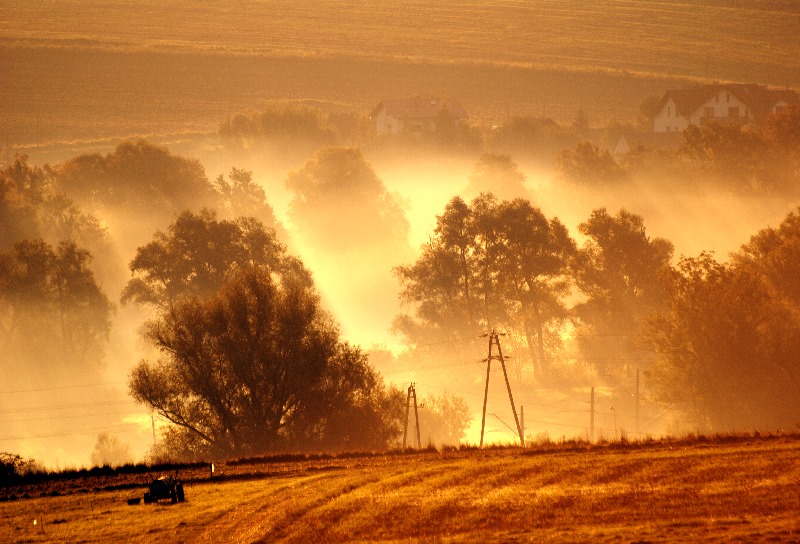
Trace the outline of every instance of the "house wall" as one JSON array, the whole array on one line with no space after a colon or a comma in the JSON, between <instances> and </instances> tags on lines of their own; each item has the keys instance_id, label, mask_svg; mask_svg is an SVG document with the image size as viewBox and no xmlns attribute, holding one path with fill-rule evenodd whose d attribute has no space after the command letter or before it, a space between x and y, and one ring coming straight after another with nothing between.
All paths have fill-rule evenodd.
<instances>
[{"instance_id":1,"label":"house wall","mask_svg":"<svg viewBox=\"0 0 800 544\"><path fill-rule=\"evenodd\" d=\"M712 121L724 123L743 124L752 122L752 115L748 107L733 95L724 89L707 101L694 111L690 118L691 124L699 126Z\"/></svg>"},{"instance_id":2,"label":"house wall","mask_svg":"<svg viewBox=\"0 0 800 544\"><path fill-rule=\"evenodd\" d=\"M653 128L654 132L681 132L690 125L700 126L711 121L724 123L743 124L753 123L752 113L746 105L727 90L723 89L699 107L687 118L678 114L676 105L670 97L660 112L654 116L654 123Z\"/></svg>"},{"instance_id":3,"label":"house wall","mask_svg":"<svg viewBox=\"0 0 800 544\"><path fill-rule=\"evenodd\" d=\"M654 132L682 132L689 124L689 120L685 117L683 117L678 114L675 102L670 98L659 113L654 116L654 121L653 128Z\"/></svg>"},{"instance_id":4,"label":"house wall","mask_svg":"<svg viewBox=\"0 0 800 544\"><path fill-rule=\"evenodd\" d=\"M407 132L418 137L424 132L431 132L436 130L436 123L434 119L399 119L387 114L386 109L381 109L375 117L375 125L377 134L389 134L393 135L402 134Z\"/></svg>"},{"instance_id":5,"label":"house wall","mask_svg":"<svg viewBox=\"0 0 800 544\"><path fill-rule=\"evenodd\" d=\"M401 129L401 125L400 121L393 117L389 116L383 107L378 113L375 120L376 126L376 132L379 134L398 134Z\"/></svg>"}]
</instances>

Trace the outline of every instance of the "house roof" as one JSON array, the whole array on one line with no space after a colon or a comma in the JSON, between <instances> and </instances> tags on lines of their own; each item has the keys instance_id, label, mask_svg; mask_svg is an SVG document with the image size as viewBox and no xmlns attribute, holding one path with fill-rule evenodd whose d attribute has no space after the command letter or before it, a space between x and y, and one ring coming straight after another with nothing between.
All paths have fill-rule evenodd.
<instances>
[{"instance_id":1,"label":"house roof","mask_svg":"<svg viewBox=\"0 0 800 544\"><path fill-rule=\"evenodd\" d=\"M800 103L800 99L796 91L787 89L770 89L764 86L753 84L713 84L685 89L668 91L658 104L657 111L661 111L668 100L672 99L676 106L677 113L682 116L688 117L706 102L715 96L724 89L729 92L749 108L754 118L759 120L766 118L776 103L783 101L790 105Z\"/></svg>"},{"instance_id":2,"label":"house roof","mask_svg":"<svg viewBox=\"0 0 800 544\"><path fill-rule=\"evenodd\" d=\"M371 114L374 117L383 107L387 114L398 119L429 119L437 117L443 110L449 113L452 117L459 118L468 118L467 114L461 105L456 99L452 98L426 97L417 96L404 99L386 99L381 101L373 110Z\"/></svg>"}]
</instances>

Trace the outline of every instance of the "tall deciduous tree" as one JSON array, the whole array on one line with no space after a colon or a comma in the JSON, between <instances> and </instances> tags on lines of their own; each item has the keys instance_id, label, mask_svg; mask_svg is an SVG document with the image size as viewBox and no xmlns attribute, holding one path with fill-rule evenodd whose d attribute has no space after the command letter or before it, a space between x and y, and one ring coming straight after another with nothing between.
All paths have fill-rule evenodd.
<instances>
[{"instance_id":1,"label":"tall deciduous tree","mask_svg":"<svg viewBox=\"0 0 800 544\"><path fill-rule=\"evenodd\" d=\"M563 149L557 159L556 167L559 177L569 182L588 187L603 187L624 181L627 174L619 165L609 151L601 149L591 142L585 141L579 143L572 149Z\"/></svg>"},{"instance_id":2,"label":"tall deciduous tree","mask_svg":"<svg viewBox=\"0 0 800 544\"><path fill-rule=\"evenodd\" d=\"M88 267L91 255L71 242L64 242L55 248L40 240L25 240L15 244L12 251L0 254L0 352L1 368L6 371L6 384L23 376L35 376L39 382L58 380L73 381L77 378L84 380L86 375L98 374L103 364L105 346L110 328L110 320L113 308Z\"/></svg>"},{"instance_id":3,"label":"tall deciduous tree","mask_svg":"<svg viewBox=\"0 0 800 544\"><path fill-rule=\"evenodd\" d=\"M484 192L491 193L499 198L508 199L521 197L526 194L525 181L525 176L519 169L517 164L512 160L510 155L483 154L476 164L473 172L470 176L467 193L471 195L478 195Z\"/></svg>"},{"instance_id":4,"label":"tall deciduous tree","mask_svg":"<svg viewBox=\"0 0 800 544\"><path fill-rule=\"evenodd\" d=\"M148 214L155 213L175 214L185 209L206 206L215 198L214 192L199 161L171 155L166 148L151 144L144 140L123 142L111 153L104 156L99 154L82 155L63 163L57 168L58 182L61 190L82 202L130 213Z\"/></svg>"},{"instance_id":5,"label":"tall deciduous tree","mask_svg":"<svg viewBox=\"0 0 800 544\"><path fill-rule=\"evenodd\" d=\"M735 262L742 266L750 267L756 272L764 276L776 291L790 300L792 304L800 308L800 210L789 213L777 228L765 228L752 237L734 257Z\"/></svg>"},{"instance_id":6,"label":"tall deciduous tree","mask_svg":"<svg viewBox=\"0 0 800 544\"><path fill-rule=\"evenodd\" d=\"M247 267L225 283L217 295L207 300L192 298L174 306L149 327L148 336L165 356L158 364L143 362L131 373L130 386L132 396L184 430L184 436L198 454L237 455L285 449L313 442L327 446L369 447L384 443L393 433L390 405L385 407L385 393L360 351L338 341L338 332L328 316L320 310L318 297L310 285L273 275L263 268Z\"/></svg>"},{"instance_id":7,"label":"tall deciduous tree","mask_svg":"<svg viewBox=\"0 0 800 544\"><path fill-rule=\"evenodd\" d=\"M718 431L759 429L774 430L796 425L800 402L800 369L797 364L800 341L800 322L797 318L797 310L775 296L763 277L749 268L719 264L708 253L694 259L682 258L673 276L670 288L670 305L666 312L649 321L645 335L646 344L661 357L649 374L650 384L656 399L682 410L691 427L704 431Z\"/></svg>"},{"instance_id":8,"label":"tall deciduous tree","mask_svg":"<svg viewBox=\"0 0 800 544\"><path fill-rule=\"evenodd\" d=\"M645 363L646 355L636 346L636 337L645 317L665 306L667 295L664 282L670 269L673 245L663 238L650 238L646 233L643 218L623 209L615 216L610 216L605 208L593 211L588 221L578 226L579 230L587 239L580 251L575 272L576 284L586 298L573 308L576 317L579 344L585 359L601 369L602 373L614 373Z\"/></svg>"},{"instance_id":9,"label":"tall deciduous tree","mask_svg":"<svg viewBox=\"0 0 800 544\"><path fill-rule=\"evenodd\" d=\"M310 243L324 250L348 251L353 249L364 250L377 247L384 254L396 253L407 254L409 225L404 213L403 203L398 196L389 192L359 150L350 148L326 148L318 151L301 169L290 174L285 185L295 194L289 206L289 215Z\"/></svg>"},{"instance_id":10,"label":"tall deciduous tree","mask_svg":"<svg viewBox=\"0 0 800 544\"><path fill-rule=\"evenodd\" d=\"M444 339L454 340L466 346L474 355L476 347L471 341L478 334L492 328L504 329L525 339L538 375L546 377L548 356L545 349L548 329L567 315L562 298L567 293L569 268L575 249L565 227L556 219L549 220L537 209L524 200L498 202L491 194L483 194L468 205L459 198L453 199L437 219L437 226L429 243L423 246L421 255L413 265L398 267L396 272L402 286L401 296L405 302L414 304L415 316L400 315L394 325L412 343L425 344Z\"/></svg>"},{"instance_id":11,"label":"tall deciduous tree","mask_svg":"<svg viewBox=\"0 0 800 544\"><path fill-rule=\"evenodd\" d=\"M188 211L182 212L169 228L167 233L157 232L153 241L139 248L130 265L133 277L123 291L122 303L131 301L164 309L172 307L181 297L190 296L208 297L214 294L235 270L254 265L263 266L307 284L311 282L310 275L298 259L286 254L285 249L277 240L274 231L266 228L258 220L245 218L233 221L217 219L216 212L204 210L197 214Z\"/></svg>"}]
</instances>

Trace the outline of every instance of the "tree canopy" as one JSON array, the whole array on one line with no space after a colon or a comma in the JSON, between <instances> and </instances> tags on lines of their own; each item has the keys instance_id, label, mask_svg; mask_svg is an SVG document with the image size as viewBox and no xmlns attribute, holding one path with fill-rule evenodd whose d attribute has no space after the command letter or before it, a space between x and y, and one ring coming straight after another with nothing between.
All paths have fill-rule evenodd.
<instances>
[{"instance_id":1,"label":"tree canopy","mask_svg":"<svg viewBox=\"0 0 800 544\"><path fill-rule=\"evenodd\" d=\"M647 237L643 218L623 209L612 217L605 208L593 211L588 221L579 225L578 230L587 237L576 262L575 276L576 284L586 299L572 307L577 320L577 335L584 359L601 368L603 373L614 373L636 366L645 366L646 355L636 346L636 337L646 317L663 308L668 300L664 282L670 270L673 247L669 240Z\"/></svg>"},{"instance_id":2,"label":"tree canopy","mask_svg":"<svg viewBox=\"0 0 800 544\"><path fill-rule=\"evenodd\" d=\"M98 375L104 364L104 353L114 309L89 268L90 254L72 242L64 242L54 247L41 240L24 240L16 243L11 251L0 254L0 346L0 367L3 371L4 383L15 383L24 376L33 379L33 383L74 382L76 378L85 379L86 375Z\"/></svg>"},{"instance_id":3,"label":"tree canopy","mask_svg":"<svg viewBox=\"0 0 800 544\"><path fill-rule=\"evenodd\" d=\"M548 220L541 211L522 199L498 202L492 194L483 194L468 205L458 197L451 200L437 219L437 225L430 242L421 248L421 255L414 264L395 268L402 287L401 296L404 301L413 305L414 315L399 315L394 326L412 343L426 344L445 339L455 340L472 350L475 336L493 328L500 329L524 339L538 376L547 376L549 355L546 345L553 340L550 327L556 327L567 315L562 298L569 289L569 269L576 248L566 229L557 219Z\"/></svg>"},{"instance_id":4,"label":"tree canopy","mask_svg":"<svg viewBox=\"0 0 800 544\"><path fill-rule=\"evenodd\" d=\"M517 164L512 160L510 155L483 154L475 165L474 172L470 175L467 190L467 194L476 196L484 192L493 194L499 198L510 199L526 196L525 176L519 169Z\"/></svg>"},{"instance_id":5,"label":"tree canopy","mask_svg":"<svg viewBox=\"0 0 800 544\"><path fill-rule=\"evenodd\" d=\"M132 276L122 294L122 303L131 301L161 308L171 308L181 297L190 296L212 296L236 270L250 266L261 266L301 283L310 284L312 277L297 258L287 255L284 246L277 241L275 232L254 219L220 220L214 211L204 210L197 214L184 210L169 227L167 233L158 231L151 242L139 248L130 265Z\"/></svg>"},{"instance_id":6,"label":"tree canopy","mask_svg":"<svg viewBox=\"0 0 800 544\"><path fill-rule=\"evenodd\" d=\"M648 347L661 357L650 373L651 386L656 399L681 410L692 427L704 431L748 430L754 428L775 430L796 424L800 400L800 368L797 364L800 341L800 323L796 306L789 306L775 296L762 277L749 268L717 263L710 254L705 253L697 258L683 258L674 272L670 286L670 301L668 310L649 322L645 337Z\"/></svg>"},{"instance_id":7,"label":"tree canopy","mask_svg":"<svg viewBox=\"0 0 800 544\"><path fill-rule=\"evenodd\" d=\"M384 446L397 431L398 414L391 411L400 407L385 390L359 350L339 341L336 327L319 306L319 299L310 285L297 282L279 282L264 268L246 267L225 282L217 294L205 300L195 297L182 301L149 325L147 336L164 355L158 363L141 362L130 375L131 395L179 427L185 444L196 455L239 455L288 449L311 444L328 449Z\"/></svg>"},{"instance_id":8,"label":"tree canopy","mask_svg":"<svg viewBox=\"0 0 800 544\"><path fill-rule=\"evenodd\" d=\"M94 209L99 208L141 216L164 215L174 215L186 209L198 210L202 207L215 203L217 197L199 161L170 154L166 148L151 144L144 140L121 142L113 152L106 155L92 154L78 156L59 165L57 169L57 178L59 190Z\"/></svg>"},{"instance_id":9,"label":"tree canopy","mask_svg":"<svg viewBox=\"0 0 800 544\"><path fill-rule=\"evenodd\" d=\"M407 252L409 225L404 213L403 203L399 197L389 192L359 150L351 148L326 148L318 151L301 169L290 174L285 185L295 194L289 206L289 215L294 223L309 241L321 248L345 251L355 248L363 249L373 246L386 252L397 251Z\"/></svg>"}]
</instances>

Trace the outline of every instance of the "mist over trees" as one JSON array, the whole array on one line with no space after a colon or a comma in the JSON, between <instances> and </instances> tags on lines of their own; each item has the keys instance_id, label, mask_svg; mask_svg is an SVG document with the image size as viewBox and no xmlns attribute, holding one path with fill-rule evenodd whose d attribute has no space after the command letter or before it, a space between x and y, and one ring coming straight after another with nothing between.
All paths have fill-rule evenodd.
<instances>
[{"instance_id":1,"label":"mist over trees","mask_svg":"<svg viewBox=\"0 0 800 544\"><path fill-rule=\"evenodd\" d=\"M133 456L131 455L129 445L120 440L118 436L104 432L98 434L95 446L90 456L90 462L92 467L100 467L104 466L117 467L127 464L133 463Z\"/></svg>"},{"instance_id":2,"label":"mist over trees","mask_svg":"<svg viewBox=\"0 0 800 544\"><path fill-rule=\"evenodd\" d=\"M8 250L17 242L28 239L42 239L54 245L64 241L72 241L96 253L107 250L107 232L100 225L98 219L84 210L64 194L58 192L57 174L52 167L46 165L42 167L30 165L27 157L17 155L7 168L0 170L0 250Z\"/></svg>"},{"instance_id":3,"label":"mist over trees","mask_svg":"<svg viewBox=\"0 0 800 544\"><path fill-rule=\"evenodd\" d=\"M562 299L569 287L567 277L576 248L565 227L556 219L548 220L541 211L522 199L498 202L492 194L482 194L468 205L458 197L451 200L437 220L437 225L430 242L421 248L421 255L414 264L395 268L402 287L401 299L412 306L413 314L400 314L395 321L395 328L411 344L432 344L447 338L474 349L477 334L494 329L503 330L526 345L529 355L526 359L534 366L537 377L549 374L551 347L558 344L556 332L568 315Z\"/></svg>"},{"instance_id":4,"label":"mist over trees","mask_svg":"<svg viewBox=\"0 0 800 544\"><path fill-rule=\"evenodd\" d=\"M415 263L395 268L403 299L413 313L398 314L394 324L413 354L464 360L482 352L476 336L490 328L508 333L504 343L519 358L523 346L529 354L514 362L519 383L548 384L570 374L579 380L586 368L599 375L624 378L640 368L652 399L677 413L673 428L720 432L731 430L782 429L796 425L800 409L800 366L796 347L800 344L797 266L800 261L800 221L797 213L791 213L778 228L761 230L725 265L706 252L695 258L683 256L672 266L673 245L666 239L648 237L642 217L621 209L615 216L599 208L577 229L586 239L579 249L557 218L548 219L525 200L500 201L485 193L469 204L457 197L448 202L431 237ZM564 339L579 348L570 353Z\"/></svg>"},{"instance_id":5,"label":"mist over trees","mask_svg":"<svg viewBox=\"0 0 800 544\"><path fill-rule=\"evenodd\" d=\"M404 213L403 203L399 196L389 192L359 150L352 148L326 148L318 151L301 169L291 173L286 181L286 186L295 194L289 205L289 215L293 222L311 243L324 250L335 249L339 251L374 249L387 253L395 252L408 253L408 238L409 224Z\"/></svg>"},{"instance_id":6,"label":"mist over trees","mask_svg":"<svg viewBox=\"0 0 800 544\"><path fill-rule=\"evenodd\" d=\"M172 216L186 209L198 209L209 204L216 196L202 166L198 160L172 155L166 148L154 145L143 140L122 142L113 152L106 155L94 154L81 155L59 165L57 179L59 190L95 211L117 213L124 218L133 216L137 220L159 216Z\"/></svg>"},{"instance_id":7,"label":"mist over trees","mask_svg":"<svg viewBox=\"0 0 800 544\"><path fill-rule=\"evenodd\" d=\"M583 140L571 148L562 149L558 154L555 164L557 174L562 180L587 189L638 187L635 182L645 183L651 190L656 182L660 188L683 191L691 194L702 188L720 188L740 195L797 197L798 191L797 179L800 172L800 152L796 144L800 130L800 106L793 105L769 115L765 123L759 128L706 122L702 127L690 126L683 132L680 144L675 148L655 148L632 140L631 150L620 157L592 142Z\"/></svg>"},{"instance_id":8,"label":"mist over trees","mask_svg":"<svg viewBox=\"0 0 800 544\"><path fill-rule=\"evenodd\" d=\"M321 147L337 144L339 137L339 130L321 110L307 105L288 102L269 104L263 111L247 114L236 114L220 127L219 134L226 145L239 150L246 150L268 145L276 145L288 151L310 153Z\"/></svg>"},{"instance_id":9,"label":"mist over trees","mask_svg":"<svg viewBox=\"0 0 800 544\"><path fill-rule=\"evenodd\" d=\"M143 362L132 371L130 382L131 394L178 427L170 438L176 441L180 454L198 458L240 455L309 447L336 449L384 447L397 431L399 402L392 402L392 392L385 389L367 363L365 356L359 350L339 341L338 332L330 317L320 309L318 297L311 286L289 275L273 277L268 270L252 267L238 271L211 299L189 298L167 311L148 327L147 336L164 355L158 363Z\"/></svg>"},{"instance_id":10,"label":"mist over trees","mask_svg":"<svg viewBox=\"0 0 800 544\"><path fill-rule=\"evenodd\" d=\"M303 448L348 449L387 447L400 431L402 393L385 385L360 349L343 341L315 286L336 277L322 293L345 292L373 323L395 315L394 330L406 347L398 368L424 356L447 362L475 361L486 349L478 335L494 328L508 333L503 346L515 354L509 365L520 387L583 386L602 375L622 378L641 368L648 397L679 414L682 428L708 430L789 428L797 424L799 376L796 353L800 299L800 218L792 212L779 227L763 229L725 263L709 254L674 259L671 241L647 235L644 217L623 209L614 214L600 207L576 226L577 244L566 225L527 200L525 170L544 156L548 133L570 146L555 157L558 186L596 197L606 190L679 189L687 194L709 188L751 197L796 195L800 164L800 108L788 107L757 129L710 124L685 131L679 148L667 150L636 145L623 157L578 137L597 134L589 125L561 128L533 118L511 118L497 128L483 132L471 156L472 174L459 176L464 195L447 201L418 256L409 246L409 204L386 184L360 148L328 147L363 129L361 121L305 108L232 122L229 146L277 145L313 154L285 177L291 230L283 229L252 171L233 167L210 181L198 160L184 158L143 140L122 143L109 154L82 155L55 166L34 166L18 155L0 173L0 373L5 379L24 366L29 384L101 378L116 296L156 312L146 336L162 357L137 365L131 375L131 394L173 423L154 455L198 457ZM459 439L466 425L462 398L429 397L423 423L434 444ZM464 136L456 126L449 142L370 141L371 149L456 149ZM461 369L438 376L457 385L472 382L475 374ZM304 249L304 263L285 249L291 238ZM286 343L293 336L306 339L312 355ZM115 268L129 257L131 276L124 279ZM199 386L212 374L226 387ZM248 345L258 345L265 357L253 357ZM398 290L404 307L398 316L394 306ZM294 117L308 121L291 130ZM253 323L270 323L267 333ZM283 394L267 386L278 382Z\"/></svg>"},{"instance_id":11,"label":"mist over trees","mask_svg":"<svg viewBox=\"0 0 800 544\"><path fill-rule=\"evenodd\" d=\"M574 275L575 285L584 298L571 308L575 319L577 340L583 360L606 374L629 374L635 366L646 366L647 355L640 346L637 337L645 319L654 313L664 309L668 299L665 280L671 269L673 245L663 238L651 239L646 233L643 218L622 209L613 217L604 208L593 211L588 221L579 225L577 230L587 238L578 254Z\"/></svg>"},{"instance_id":12,"label":"mist over trees","mask_svg":"<svg viewBox=\"0 0 800 544\"><path fill-rule=\"evenodd\" d=\"M30 380L26 385L60 382L64 384L99 376L104 364L104 354L114 308L89 268L90 254L72 242L64 242L54 247L39 239L17 241L11 251L0 253L0 352L0 369L4 383L22 385L21 381Z\"/></svg>"},{"instance_id":13,"label":"mist over trees","mask_svg":"<svg viewBox=\"0 0 800 544\"><path fill-rule=\"evenodd\" d=\"M169 226L167 234L158 230L150 243L139 247L130 265L132 276L122 293L122 304L130 301L163 309L172 308L181 297L192 296L207 297L216 293L235 271L251 266L259 266L287 276L292 275L298 282L309 285L312 281L310 274L298 259L287 255L284 247L277 239L276 233L254 218L240 218L236 220L220 220L213 210L204 209L198 215L186 210Z\"/></svg>"},{"instance_id":14,"label":"mist over trees","mask_svg":"<svg viewBox=\"0 0 800 544\"><path fill-rule=\"evenodd\" d=\"M510 155L497 155L488 153L481 156L476 164L473 172L470 176L467 188L465 193L474 197L482 193L493 193L497 198L504 199L522 198L528 194L525 185L526 177L520 170L518 166L512 159Z\"/></svg>"},{"instance_id":15,"label":"mist over trees","mask_svg":"<svg viewBox=\"0 0 800 544\"><path fill-rule=\"evenodd\" d=\"M334 449L385 447L398 431L400 401L397 392L385 387L360 350L340 341L338 330L331 317L322 310L309 273L297 258L287 254L273 232L254 219L220 220L207 209L198 216L186 211L169 227L169 234L158 232L152 242L140 248L130 266L134 276L124 291L123 300L158 307L160 316L148 324L146 337L163 355L157 362L141 362L130 374L131 395L175 425L164 437L169 443L157 454L196 458L251 454L307 447Z\"/></svg>"}]
</instances>

